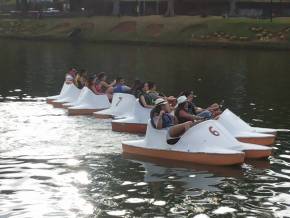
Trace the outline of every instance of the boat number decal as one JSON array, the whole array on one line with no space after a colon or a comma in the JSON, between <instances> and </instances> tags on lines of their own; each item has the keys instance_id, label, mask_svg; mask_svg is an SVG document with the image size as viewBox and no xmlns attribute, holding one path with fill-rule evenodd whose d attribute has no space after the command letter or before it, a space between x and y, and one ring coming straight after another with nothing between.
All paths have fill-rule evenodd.
<instances>
[{"instance_id":1,"label":"boat number decal","mask_svg":"<svg viewBox=\"0 0 290 218\"><path fill-rule=\"evenodd\" d=\"M122 99L122 97L119 97L119 100L116 104L117 107L120 103Z\"/></svg>"},{"instance_id":2,"label":"boat number decal","mask_svg":"<svg viewBox=\"0 0 290 218\"><path fill-rule=\"evenodd\" d=\"M214 135L215 136L219 136L220 134L216 129L215 131L211 125L209 128L210 133Z\"/></svg>"}]
</instances>

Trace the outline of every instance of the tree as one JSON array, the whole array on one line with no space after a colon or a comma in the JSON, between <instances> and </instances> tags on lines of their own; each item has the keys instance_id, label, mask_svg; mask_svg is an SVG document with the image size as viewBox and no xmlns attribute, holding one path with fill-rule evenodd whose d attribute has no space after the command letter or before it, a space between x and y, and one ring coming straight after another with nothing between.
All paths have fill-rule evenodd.
<instances>
[{"instance_id":1,"label":"tree","mask_svg":"<svg viewBox=\"0 0 290 218\"><path fill-rule=\"evenodd\" d=\"M165 15L165 16L170 17L175 16L174 7L174 0L167 0L167 9Z\"/></svg>"},{"instance_id":2,"label":"tree","mask_svg":"<svg viewBox=\"0 0 290 218\"><path fill-rule=\"evenodd\" d=\"M232 16L236 15L236 1L238 0L230 0L230 8L229 15Z\"/></svg>"},{"instance_id":3,"label":"tree","mask_svg":"<svg viewBox=\"0 0 290 218\"><path fill-rule=\"evenodd\" d=\"M113 6L112 15L115 16L119 16L120 14L120 0L113 0Z\"/></svg>"}]
</instances>

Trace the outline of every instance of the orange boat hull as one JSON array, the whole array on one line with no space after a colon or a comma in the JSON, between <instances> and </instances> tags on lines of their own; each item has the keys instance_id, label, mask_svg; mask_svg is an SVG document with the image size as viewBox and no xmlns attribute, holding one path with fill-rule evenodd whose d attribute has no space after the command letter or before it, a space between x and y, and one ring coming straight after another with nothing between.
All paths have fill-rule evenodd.
<instances>
[{"instance_id":1,"label":"orange boat hull","mask_svg":"<svg viewBox=\"0 0 290 218\"><path fill-rule=\"evenodd\" d=\"M89 115L93 115L93 113L99 111L98 109L70 109L69 107L68 111L68 115L70 116L74 116Z\"/></svg>"},{"instance_id":2,"label":"orange boat hull","mask_svg":"<svg viewBox=\"0 0 290 218\"><path fill-rule=\"evenodd\" d=\"M56 99L46 99L46 103L48 104L52 104L52 102Z\"/></svg>"},{"instance_id":3,"label":"orange boat hull","mask_svg":"<svg viewBox=\"0 0 290 218\"><path fill-rule=\"evenodd\" d=\"M112 115L104 114L94 114L95 117L99 119L110 119L114 117Z\"/></svg>"},{"instance_id":4,"label":"orange boat hull","mask_svg":"<svg viewBox=\"0 0 290 218\"><path fill-rule=\"evenodd\" d=\"M54 108L64 108L63 104L67 102L53 102L50 104L52 104Z\"/></svg>"},{"instance_id":5,"label":"orange boat hull","mask_svg":"<svg viewBox=\"0 0 290 218\"><path fill-rule=\"evenodd\" d=\"M258 159L267 158L272 155L272 151L270 150L244 150L245 156L248 159Z\"/></svg>"},{"instance_id":6,"label":"orange boat hull","mask_svg":"<svg viewBox=\"0 0 290 218\"><path fill-rule=\"evenodd\" d=\"M112 122L112 129L113 131L122 132L137 134L146 134L147 124L143 124L129 123L122 123Z\"/></svg>"},{"instance_id":7,"label":"orange boat hull","mask_svg":"<svg viewBox=\"0 0 290 218\"><path fill-rule=\"evenodd\" d=\"M190 162L193 163L207 165L216 165L220 166L233 165L242 164L244 161L245 156L243 153L231 154L215 154L199 153L181 152L175 151L159 150L143 148L133 146L125 144L122 144L123 152L129 154L138 155L156 158L173 160L178 161Z\"/></svg>"},{"instance_id":8,"label":"orange boat hull","mask_svg":"<svg viewBox=\"0 0 290 218\"><path fill-rule=\"evenodd\" d=\"M258 138L250 137L246 138L248 137L240 137L236 139L238 140L245 143L255 144L269 146L274 144L276 136L275 138L274 134L273 137L264 137Z\"/></svg>"}]
</instances>

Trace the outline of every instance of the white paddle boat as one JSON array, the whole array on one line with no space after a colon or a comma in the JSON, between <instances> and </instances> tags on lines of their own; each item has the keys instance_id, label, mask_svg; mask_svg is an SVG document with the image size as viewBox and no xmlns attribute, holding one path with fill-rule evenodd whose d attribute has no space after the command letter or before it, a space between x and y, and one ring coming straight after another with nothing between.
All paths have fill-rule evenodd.
<instances>
[{"instance_id":1,"label":"white paddle boat","mask_svg":"<svg viewBox=\"0 0 290 218\"><path fill-rule=\"evenodd\" d=\"M269 147L240 142L235 139L223 126L214 120L208 120L192 127L181 136L177 143L173 145L169 145L166 138L167 130L158 130L152 127L151 123L149 121L145 138L141 140L125 141L122 144L124 154L125 153L152 157L156 158L176 160L208 165L234 165L243 163L245 158L265 158L271 156L271 148Z\"/></svg>"},{"instance_id":2,"label":"white paddle boat","mask_svg":"<svg viewBox=\"0 0 290 218\"><path fill-rule=\"evenodd\" d=\"M222 125L237 139L242 142L257 144L264 145L272 145L274 142L276 137L277 131L274 129L262 128L252 127L232 112L228 109L226 109L220 116L217 121L218 122Z\"/></svg>"},{"instance_id":3,"label":"white paddle boat","mask_svg":"<svg viewBox=\"0 0 290 218\"><path fill-rule=\"evenodd\" d=\"M98 111L103 110L110 107L110 103L108 98L107 95L97 95L90 90L89 88L85 87L83 88L85 92L83 92L81 97L78 101L78 104L72 107L68 107L68 115L91 115L95 112Z\"/></svg>"},{"instance_id":4,"label":"white paddle boat","mask_svg":"<svg viewBox=\"0 0 290 218\"><path fill-rule=\"evenodd\" d=\"M59 94L59 95L50 96L46 98L46 102L49 104L52 104L52 101L57 100L63 97L65 92L66 92L67 88L72 84L69 84L66 82L65 81Z\"/></svg>"},{"instance_id":5,"label":"white paddle boat","mask_svg":"<svg viewBox=\"0 0 290 218\"><path fill-rule=\"evenodd\" d=\"M80 102L82 99L82 97L86 91L86 89L82 88L80 93L78 97L75 101L67 103L65 103L63 104L63 108L68 109L70 107L76 106L80 104Z\"/></svg>"},{"instance_id":6,"label":"white paddle boat","mask_svg":"<svg viewBox=\"0 0 290 218\"><path fill-rule=\"evenodd\" d=\"M134 108L135 109L131 110L130 114L125 117L115 117L115 118L112 122L112 129L113 131L139 134L144 134L146 133L147 123L150 116L151 109L142 107L140 104L138 99L136 100L135 101Z\"/></svg>"},{"instance_id":7,"label":"white paddle boat","mask_svg":"<svg viewBox=\"0 0 290 218\"><path fill-rule=\"evenodd\" d=\"M63 105L65 103L69 103L75 101L78 97L81 91L82 90L78 89L73 83L69 85L69 86L65 91L62 97L57 99L57 100L52 101L52 103L53 107L58 108L64 108Z\"/></svg>"},{"instance_id":8,"label":"white paddle boat","mask_svg":"<svg viewBox=\"0 0 290 218\"><path fill-rule=\"evenodd\" d=\"M112 103L109 109L99 111L94 113L95 118L106 119L117 117L126 117L131 115L129 114L133 114L133 112L136 100L135 96L134 96L130 94L120 93L115 93L113 96Z\"/></svg>"}]
</instances>

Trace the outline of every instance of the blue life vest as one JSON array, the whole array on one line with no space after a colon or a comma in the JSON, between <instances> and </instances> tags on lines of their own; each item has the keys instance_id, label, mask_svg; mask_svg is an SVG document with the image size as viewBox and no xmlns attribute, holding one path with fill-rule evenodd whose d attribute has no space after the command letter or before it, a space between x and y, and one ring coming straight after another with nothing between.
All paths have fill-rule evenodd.
<instances>
[{"instance_id":1,"label":"blue life vest","mask_svg":"<svg viewBox=\"0 0 290 218\"><path fill-rule=\"evenodd\" d=\"M119 84L115 86L114 89L114 93L123 93L123 85Z\"/></svg>"},{"instance_id":2,"label":"blue life vest","mask_svg":"<svg viewBox=\"0 0 290 218\"><path fill-rule=\"evenodd\" d=\"M162 120L162 128L167 128L173 126L174 124L173 116L167 113L165 113L164 115L163 113Z\"/></svg>"},{"instance_id":3,"label":"blue life vest","mask_svg":"<svg viewBox=\"0 0 290 218\"><path fill-rule=\"evenodd\" d=\"M166 128L170 127L174 125L174 117L168 113L164 113L166 114L163 114L162 119L162 128ZM153 118L154 120L154 108L151 112L150 116L151 118L150 120L153 127L156 128L157 128L155 124Z\"/></svg>"}]
</instances>

